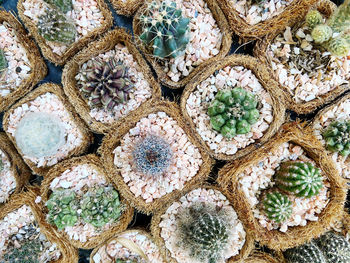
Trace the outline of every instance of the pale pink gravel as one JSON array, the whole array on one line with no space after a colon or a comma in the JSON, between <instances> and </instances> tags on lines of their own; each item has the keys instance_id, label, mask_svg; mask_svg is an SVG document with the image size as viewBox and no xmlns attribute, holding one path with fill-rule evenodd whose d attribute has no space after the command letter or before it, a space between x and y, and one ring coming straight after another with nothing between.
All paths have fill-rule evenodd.
<instances>
[{"instance_id":1,"label":"pale pink gravel","mask_svg":"<svg viewBox=\"0 0 350 263\"><path fill-rule=\"evenodd\" d=\"M114 263L109 259L108 255L113 257L114 259L121 258L128 258L131 256L137 256L139 255L130 250L119 243L115 240L121 237L130 240L139 247L148 258L148 262L144 261L144 263L152 262L153 263L165 263L162 257L158 248L154 242L141 232L137 230L130 230L120 234L114 239L106 245L102 246L97 252L94 256L93 259L95 263ZM107 250L108 256L106 253Z\"/></svg>"},{"instance_id":2,"label":"pale pink gravel","mask_svg":"<svg viewBox=\"0 0 350 263\"><path fill-rule=\"evenodd\" d=\"M73 121L70 114L65 107L62 101L53 93L48 92L39 96L33 100L23 104L20 106L14 109L14 111L9 115L7 132L11 134L14 138L16 129L21 119L29 112L43 112L51 114L55 116L61 120L65 131L66 143L59 149L57 153L51 156L38 158L26 156L22 157L33 162L37 167L50 166L54 165L59 161L67 157L70 152L83 143L83 135L79 129Z\"/></svg>"},{"instance_id":3,"label":"pale pink gravel","mask_svg":"<svg viewBox=\"0 0 350 263\"><path fill-rule=\"evenodd\" d=\"M244 245L246 237L246 233L241 222L232 206L223 194L217 190L198 188L188 193L179 199L179 201L173 203L161 217L162 219L159 225L160 229L160 235L165 243L165 247L169 250L172 257L179 263L203 263L203 262L190 257L188 251L176 245L177 241L175 233L176 231L176 216L180 209L183 208L189 207L196 202L201 202L210 205L210 204L227 209L231 215L230 217L233 226L230 232L231 234L228 239L228 246L224 254L224 260L216 262L219 263L223 263L229 258L238 254Z\"/></svg>"},{"instance_id":4,"label":"pale pink gravel","mask_svg":"<svg viewBox=\"0 0 350 263\"><path fill-rule=\"evenodd\" d=\"M159 112L155 114L151 114L137 122L136 126L129 131L121 140L120 145L114 149L114 164L120 171L121 175L133 194L137 197L140 196L148 203L169 193L176 189L179 190L183 189L185 183L192 179L197 173L203 161L198 148L191 143L184 131L173 118L169 117L165 112ZM171 164L163 174L155 177L144 175L133 168L133 160L132 153L134 148L134 144L142 138L149 134L159 136L169 143L173 153Z\"/></svg>"},{"instance_id":5,"label":"pale pink gravel","mask_svg":"<svg viewBox=\"0 0 350 263\"><path fill-rule=\"evenodd\" d=\"M259 202L259 196L265 188L266 189L271 188L274 184L272 178L281 162L292 160L293 161L311 162L315 166L315 162L306 156L304 151L300 146L289 143L284 143L278 148L270 153L259 161L258 164L250 166L242 173L238 175L239 179L239 186L243 191L253 210L254 215L258 220L261 225L269 230L274 229L278 229L282 232L286 232L289 226L305 226L308 221L317 221L318 219L317 215L325 208L329 200L329 193L328 189L330 186L328 181L324 179L324 186L318 195L308 199L306 198L297 198L291 195L288 195L293 204L292 216L283 223L277 224L268 219L264 213L258 206Z\"/></svg>"},{"instance_id":6,"label":"pale pink gravel","mask_svg":"<svg viewBox=\"0 0 350 263\"><path fill-rule=\"evenodd\" d=\"M29 76L31 71L31 66L27 56L26 51L22 44L19 41L15 31L7 22L3 22L0 26L0 39L1 37L0 45L0 49L3 50L8 63L7 73L4 73L4 78L0 79L0 96L4 97L8 95L12 92L17 89L21 82ZM19 67L20 72L15 71Z\"/></svg>"},{"instance_id":7,"label":"pale pink gravel","mask_svg":"<svg viewBox=\"0 0 350 263\"><path fill-rule=\"evenodd\" d=\"M90 32L94 30L102 25L105 19L102 13L100 9L99 11L98 5L96 0L72 0L73 10L67 12L66 16L71 19L75 22L78 34L77 35L75 41L77 41ZM39 16L43 14L45 9L44 9L47 4L42 0L26 0L22 3L25 10L23 14L30 18L31 18L34 23L37 24ZM68 46L50 41L46 41L54 53L61 55L67 50Z\"/></svg>"},{"instance_id":8,"label":"pale pink gravel","mask_svg":"<svg viewBox=\"0 0 350 263\"><path fill-rule=\"evenodd\" d=\"M16 180L12 171L11 170L11 163L7 156L7 154L1 150L0 151L0 160L2 161L3 165L3 169L0 173L0 204L6 202L8 199L11 193L15 190L16 186Z\"/></svg>"},{"instance_id":9,"label":"pale pink gravel","mask_svg":"<svg viewBox=\"0 0 350 263\"><path fill-rule=\"evenodd\" d=\"M104 110L106 109L95 108L90 111L90 116L100 122L105 123L111 123L125 116L130 112L136 109L144 102L152 96L152 88L145 78L142 72L140 67L128 50L124 45L118 44L115 47L115 49L99 55L97 57L107 60L113 57L120 61L129 68L129 75L134 84L134 87L130 93L130 99L125 103L116 105L112 111ZM78 73L75 79L80 79L82 74ZM86 62L82 67L87 64Z\"/></svg>"},{"instance_id":10,"label":"pale pink gravel","mask_svg":"<svg viewBox=\"0 0 350 263\"><path fill-rule=\"evenodd\" d=\"M314 120L313 125L313 131L316 136L321 142L325 147L326 144L323 138L322 133L333 121L339 121L350 120L350 99L347 99L338 106L332 105L327 109L327 111ZM332 152L328 151L336 166L339 173L345 178L350 179L350 169L349 158L345 158L336 152Z\"/></svg>"},{"instance_id":11,"label":"pale pink gravel","mask_svg":"<svg viewBox=\"0 0 350 263\"><path fill-rule=\"evenodd\" d=\"M269 126L273 122L272 102L270 94L265 90L256 77L251 71L241 66L232 67L228 66L223 69L220 69L216 76L212 75L198 85L194 91L189 96L186 103L186 111L193 120L196 130L208 147L216 153L221 153L229 155L233 155L239 150L253 143L262 137ZM251 128L249 133L242 135L237 135L231 140L226 139L218 132L212 129L209 115L207 114L207 110L218 91L226 89L231 86L233 87L241 87L257 95L262 107L259 111L260 113L260 118Z\"/></svg>"}]
</instances>

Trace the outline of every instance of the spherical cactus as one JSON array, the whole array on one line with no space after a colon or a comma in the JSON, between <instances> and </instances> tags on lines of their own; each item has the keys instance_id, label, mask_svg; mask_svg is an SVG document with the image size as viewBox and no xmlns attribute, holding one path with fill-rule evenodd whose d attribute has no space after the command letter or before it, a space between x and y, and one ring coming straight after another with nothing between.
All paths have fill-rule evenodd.
<instances>
[{"instance_id":1,"label":"spherical cactus","mask_svg":"<svg viewBox=\"0 0 350 263\"><path fill-rule=\"evenodd\" d=\"M325 24L320 24L315 26L311 33L312 37L316 43L322 43L327 41L331 38L333 33L332 28Z\"/></svg>"},{"instance_id":2,"label":"spherical cactus","mask_svg":"<svg viewBox=\"0 0 350 263\"><path fill-rule=\"evenodd\" d=\"M350 121L334 121L326 128L322 135L326 143L326 148L331 151L333 152L337 152L344 157L347 157L350 153Z\"/></svg>"},{"instance_id":3,"label":"spherical cactus","mask_svg":"<svg viewBox=\"0 0 350 263\"><path fill-rule=\"evenodd\" d=\"M348 0L345 0L341 5L336 8L336 9L331 15L327 21L327 24L336 32L344 32L349 30L350 22L350 18L349 20L350 14L350 5Z\"/></svg>"},{"instance_id":4,"label":"spherical cactus","mask_svg":"<svg viewBox=\"0 0 350 263\"><path fill-rule=\"evenodd\" d=\"M323 23L323 18L320 12L316 10L310 10L307 14L305 19L307 24L309 28L313 29L315 26L320 24Z\"/></svg>"},{"instance_id":5,"label":"spherical cactus","mask_svg":"<svg viewBox=\"0 0 350 263\"><path fill-rule=\"evenodd\" d=\"M335 233L336 232L328 232L316 240L315 243L320 249L327 260L327 262L336 263L349 263L350 261L350 244L346 239L345 237Z\"/></svg>"},{"instance_id":6,"label":"spherical cactus","mask_svg":"<svg viewBox=\"0 0 350 263\"><path fill-rule=\"evenodd\" d=\"M309 198L318 194L320 190L323 186L323 179L321 175L321 170L315 167L310 163L301 162L293 161L288 161L281 164L275 176L276 186L281 190L294 194L298 197L304 197Z\"/></svg>"},{"instance_id":7,"label":"spherical cactus","mask_svg":"<svg viewBox=\"0 0 350 263\"><path fill-rule=\"evenodd\" d=\"M166 171L171 163L173 154L171 147L164 139L158 136L152 135L148 135L136 143L132 153L133 157L133 160L136 170L145 175L154 176L159 175Z\"/></svg>"},{"instance_id":8,"label":"spherical cactus","mask_svg":"<svg viewBox=\"0 0 350 263\"><path fill-rule=\"evenodd\" d=\"M58 8L61 12L66 13L69 11L71 11L73 9L72 0L45 0L43 1L53 6Z\"/></svg>"},{"instance_id":9,"label":"spherical cactus","mask_svg":"<svg viewBox=\"0 0 350 263\"><path fill-rule=\"evenodd\" d=\"M56 189L50 196L49 200L45 203L49 211L47 216L49 223L56 225L58 229L62 229L68 226L73 226L78 220L78 216L77 212L78 208L78 202L77 197L74 191L67 189Z\"/></svg>"},{"instance_id":10,"label":"spherical cactus","mask_svg":"<svg viewBox=\"0 0 350 263\"><path fill-rule=\"evenodd\" d=\"M0 49L0 77L2 77L6 71L8 67L8 62L7 60L3 49Z\"/></svg>"},{"instance_id":11,"label":"spherical cactus","mask_svg":"<svg viewBox=\"0 0 350 263\"><path fill-rule=\"evenodd\" d=\"M182 16L182 9L176 9L176 3L168 0L162 1L154 0L143 10L143 14L139 17L142 29L142 33L140 36L141 41L149 48L153 51L154 56L161 59L169 57L175 58L184 51L189 40L187 35L189 27L188 27L190 20Z\"/></svg>"},{"instance_id":12,"label":"spherical cactus","mask_svg":"<svg viewBox=\"0 0 350 263\"><path fill-rule=\"evenodd\" d=\"M3 260L6 260L0 262L17 263L37 263L41 262L39 260L42 246L39 238L36 238L32 240L25 239L20 242L17 243L17 246L10 246L12 247L6 249L5 253L3 255Z\"/></svg>"},{"instance_id":13,"label":"spherical cactus","mask_svg":"<svg viewBox=\"0 0 350 263\"><path fill-rule=\"evenodd\" d=\"M78 78L78 85L83 94L89 101L89 105L93 108L103 108L107 110L113 110L116 105L124 103L128 101L130 93L135 85L132 82L128 73L128 68L115 58L114 57L106 61L99 58L92 59L88 61L81 71L82 79Z\"/></svg>"},{"instance_id":14,"label":"spherical cactus","mask_svg":"<svg viewBox=\"0 0 350 263\"><path fill-rule=\"evenodd\" d=\"M80 207L82 211L81 216L84 221L91 224L95 227L99 228L102 227L108 223L112 223L117 221L120 217L122 212L122 206L119 199L119 195L117 191L112 187L96 186L84 194L80 202Z\"/></svg>"},{"instance_id":15,"label":"spherical cactus","mask_svg":"<svg viewBox=\"0 0 350 263\"><path fill-rule=\"evenodd\" d=\"M55 115L43 112L29 112L21 119L18 125L15 133L15 137L16 143L19 148L25 156L33 157L38 158L50 156L56 154L60 147L66 142L65 135L65 129L62 123Z\"/></svg>"},{"instance_id":16,"label":"spherical cactus","mask_svg":"<svg viewBox=\"0 0 350 263\"><path fill-rule=\"evenodd\" d=\"M284 258L285 256L287 262L290 263L327 263L327 261L321 251L315 244L311 243L306 243L304 245L290 249L286 250L284 253Z\"/></svg>"},{"instance_id":17,"label":"spherical cactus","mask_svg":"<svg viewBox=\"0 0 350 263\"><path fill-rule=\"evenodd\" d=\"M350 44L344 37L340 36L341 37L333 38L327 43L327 50L332 53L332 55L340 57L343 57L348 55L350 50Z\"/></svg>"},{"instance_id":18,"label":"spherical cactus","mask_svg":"<svg viewBox=\"0 0 350 263\"><path fill-rule=\"evenodd\" d=\"M46 6L45 13L38 17L38 22L37 24L38 32L45 40L50 41L56 42L62 44L70 44L74 42L76 37L77 33L76 27L73 21L69 20L64 14L57 9L50 6Z\"/></svg>"},{"instance_id":19,"label":"spherical cactus","mask_svg":"<svg viewBox=\"0 0 350 263\"><path fill-rule=\"evenodd\" d=\"M258 103L256 96L244 89L238 87L231 90L223 90L218 92L208 109L208 114L210 118L211 125L213 129L221 133L225 138L231 139L238 134L245 134L249 132L251 128L251 125L257 122L260 116L259 110L257 109Z\"/></svg>"},{"instance_id":20,"label":"spherical cactus","mask_svg":"<svg viewBox=\"0 0 350 263\"><path fill-rule=\"evenodd\" d=\"M290 217L292 213L292 204L287 195L282 194L278 192L271 192L273 193L268 193L265 197L263 201L265 212L269 219L274 221L278 223L283 222L290 218Z\"/></svg>"}]
</instances>

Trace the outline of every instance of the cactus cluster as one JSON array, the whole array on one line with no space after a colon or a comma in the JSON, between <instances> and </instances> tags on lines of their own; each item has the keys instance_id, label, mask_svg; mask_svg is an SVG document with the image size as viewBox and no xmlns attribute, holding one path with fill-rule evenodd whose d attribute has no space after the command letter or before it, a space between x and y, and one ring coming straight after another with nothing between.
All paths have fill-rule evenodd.
<instances>
[{"instance_id":1,"label":"cactus cluster","mask_svg":"<svg viewBox=\"0 0 350 263\"><path fill-rule=\"evenodd\" d=\"M8 67L8 62L7 60L3 49L0 49L0 77L2 77L6 71L6 70Z\"/></svg>"},{"instance_id":2,"label":"cactus cluster","mask_svg":"<svg viewBox=\"0 0 350 263\"><path fill-rule=\"evenodd\" d=\"M117 105L124 103L129 99L129 95L135 85L132 82L128 73L129 68L115 58L114 57L106 61L100 58L91 59L87 63L81 70L81 76L83 77L78 79L78 85L83 94L88 100L90 107L103 108L110 111Z\"/></svg>"},{"instance_id":3,"label":"cactus cluster","mask_svg":"<svg viewBox=\"0 0 350 263\"><path fill-rule=\"evenodd\" d=\"M350 0L345 0L344 3L337 8L325 23L323 23L323 18L321 14L316 10L310 10L306 17L306 22L309 27L312 31L311 34L315 42L320 44L326 48L332 55L339 56L345 56L349 54L350 48L350 35L349 31L350 27Z\"/></svg>"},{"instance_id":4,"label":"cactus cluster","mask_svg":"<svg viewBox=\"0 0 350 263\"><path fill-rule=\"evenodd\" d=\"M3 253L3 258L4 262L13 263L40 263L39 258L41 250L41 242L39 238L38 238L31 240L25 239L17 243L17 246L12 246L6 250L4 254Z\"/></svg>"},{"instance_id":5,"label":"cactus cluster","mask_svg":"<svg viewBox=\"0 0 350 263\"><path fill-rule=\"evenodd\" d=\"M265 196L263 203L264 205L265 212L270 220L272 220L278 223L283 222L290 218L290 217L292 213L292 204L287 195L285 195L277 191L269 193Z\"/></svg>"},{"instance_id":6,"label":"cactus cluster","mask_svg":"<svg viewBox=\"0 0 350 263\"><path fill-rule=\"evenodd\" d=\"M72 0L44 0L47 4L51 4L50 5L58 8L61 12L66 13L69 11L71 11L73 8Z\"/></svg>"},{"instance_id":7,"label":"cactus cluster","mask_svg":"<svg viewBox=\"0 0 350 263\"><path fill-rule=\"evenodd\" d=\"M338 152L341 156L346 157L350 154L350 121L334 121L326 128L322 134L326 144L326 148L331 151L334 152Z\"/></svg>"},{"instance_id":8,"label":"cactus cluster","mask_svg":"<svg viewBox=\"0 0 350 263\"><path fill-rule=\"evenodd\" d=\"M168 168L171 163L173 154L171 147L168 142L163 139L162 137L154 135L148 135L136 143L132 153L133 158L133 162L135 166L136 170L145 175L154 176L162 174Z\"/></svg>"},{"instance_id":9,"label":"cactus cluster","mask_svg":"<svg viewBox=\"0 0 350 263\"><path fill-rule=\"evenodd\" d=\"M140 35L140 39L144 45L150 49L155 57L162 59L170 57L175 58L184 52L189 41L188 32L190 20L182 16L182 10L176 8L176 3L169 0L162 1L154 0L147 4L147 6L143 11L142 15L140 15L139 20L142 28L142 32Z\"/></svg>"},{"instance_id":10,"label":"cactus cluster","mask_svg":"<svg viewBox=\"0 0 350 263\"><path fill-rule=\"evenodd\" d=\"M66 141L65 134L65 129L61 121L57 117L52 114L47 113L43 112L29 112L21 119L16 130L15 135L16 144L25 156L33 157L38 158L50 156L56 153L62 145L64 145Z\"/></svg>"},{"instance_id":11,"label":"cactus cluster","mask_svg":"<svg viewBox=\"0 0 350 263\"><path fill-rule=\"evenodd\" d=\"M311 263L309 262L318 263L346 263L350 262L350 244L345 237L341 235L331 231L323 235L319 238L311 242L295 248L289 249L284 252L284 255L288 263Z\"/></svg>"},{"instance_id":12,"label":"cactus cluster","mask_svg":"<svg viewBox=\"0 0 350 263\"><path fill-rule=\"evenodd\" d=\"M248 91L240 87L236 87L231 90L222 90L217 93L214 99L209 107L207 112L210 117L210 122L213 129L221 133L226 138L230 139L239 134L245 134L249 132L251 128L251 125L257 122L260 116L259 110L257 109L258 105L258 101L255 95Z\"/></svg>"}]
</instances>

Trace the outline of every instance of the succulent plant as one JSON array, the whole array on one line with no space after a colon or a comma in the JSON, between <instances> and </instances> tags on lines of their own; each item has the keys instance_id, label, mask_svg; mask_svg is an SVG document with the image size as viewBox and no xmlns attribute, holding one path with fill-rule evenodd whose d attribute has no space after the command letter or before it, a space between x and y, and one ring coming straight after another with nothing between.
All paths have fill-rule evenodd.
<instances>
[{"instance_id":1,"label":"succulent plant","mask_svg":"<svg viewBox=\"0 0 350 263\"><path fill-rule=\"evenodd\" d=\"M62 229L68 226L74 226L78 220L78 216L77 212L79 203L76 195L74 191L69 189L65 189L57 189L50 195L49 199L46 203L46 208L47 206L49 212L47 216L49 223L56 225L58 229Z\"/></svg>"},{"instance_id":2,"label":"succulent plant","mask_svg":"<svg viewBox=\"0 0 350 263\"><path fill-rule=\"evenodd\" d=\"M43 14L38 17L38 22L37 24L38 32L45 40L50 41L56 42L62 44L70 44L74 42L77 34L75 23L69 19L59 10L48 5L45 10L44 14Z\"/></svg>"},{"instance_id":3,"label":"succulent plant","mask_svg":"<svg viewBox=\"0 0 350 263\"><path fill-rule=\"evenodd\" d=\"M333 152L337 152L344 157L347 157L350 153L350 121L334 121L324 130L323 134L322 134L326 144L326 148L331 151Z\"/></svg>"},{"instance_id":4,"label":"succulent plant","mask_svg":"<svg viewBox=\"0 0 350 263\"><path fill-rule=\"evenodd\" d=\"M270 220L272 220L278 223L283 222L290 218L290 217L292 213L292 204L287 195L274 191L276 192L267 193L263 201L265 212Z\"/></svg>"},{"instance_id":5,"label":"succulent plant","mask_svg":"<svg viewBox=\"0 0 350 263\"><path fill-rule=\"evenodd\" d=\"M99 58L92 59L88 61L86 67L81 70L83 79L78 81L81 91L88 100L91 107L103 108L111 111L116 105L124 103L129 99L129 95L134 86L133 82L132 82L128 73L129 68L115 58L114 57L106 61Z\"/></svg>"},{"instance_id":6,"label":"succulent plant","mask_svg":"<svg viewBox=\"0 0 350 263\"><path fill-rule=\"evenodd\" d=\"M162 137L154 135L148 135L136 143L132 153L133 157L133 161L135 165L136 170L145 175L154 176L162 174L168 168L171 163L173 154L171 147Z\"/></svg>"},{"instance_id":7,"label":"succulent plant","mask_svg":"<svg viewBox=\"0 0 350 263\"><path fill-rule=\"evenodd\" d=\"M72 0L45 0L43 1L53 6L58 8L61 12L66 13L69 11L71 11L73 8Z\"/></svg>"},{"instance_id":8,"label":"succulent plant","mask_svg":"<svg viewBox=\"0 0 350 263\"><path fill-rule=\"evenodd\" d=\"M318 24L320 25L316 25L312 31L312 37L316 43L322 43L327 41L331 39L333 33L332 28L325 24Z\"/></svg>"},{"instance_id":9,"label":"succulent plant","mask_svg":"<svg viewBox=\"0 0 350 263\"><path fill-rule=\"evenodd\" d=\"M40 263L39 259L41 250L41 243L39 239L40 238L37 238L32 240L24 239L23 241L19 242L17 246L12 246L8 248L7 249L3 255L3 260L6 260L3 262L12 263Z\"/></svg>"},{"instance_id":10,"label":"succulent plant","mask_svg":"<svg viewBox=\"0 0 350 263\"><path fill-rule=\"evenodd\" d=\"M323 179L321 174L321 170L314 166L310 163L304 162L290 161L282 163L276 173L275 177L276 185L279 189L287 192L292 193L299 197L304 197L309 198L318 194L320 190L323 186Z\"/></svg>"},{"instance_id":11,"label":"succulent plant","mask_svg":"<svg viewBox=\"0 0 350 263\"><path fill-rule=\"evenodd\" d=\"M120 202L118 192L112 187L96 186L85 193L82 198L80 202L80 208L82 209L81 216L84 221L93 225L98 228L102 227L108 223L114 222L120 218L122 211L122 206Z\"/></svg>"},{"instance_id":12,"label":"succulent plant","mask_svg":"<svg viewBox=\"0 0 350 263\"><path fill-rule=\"evenodd\" d=\"M314 243L310 242L295 248L289 249L284 252L284 256L286 259L288 263L327 263L327 261L321 251Z\"/></svg>"},{"instance_id":13,"label":"succulent plant","mask_svg":"<svg viewBox=\"0 0 350 263\"><path fill-rule=\"evenodd\" d=\"M25 156L39 158L43 157L50 156L56 153L59 149L66 141L65 134L65 129L61 121L54 115L49 113L41 112L29 112L20 120L15 133L15 137L16 143L19 148Z\"/></svg>"},{"instance_id":14,"label":"succulent plant","mask_svg":"<svg viewBox=\"0 0 350 263\"><path fill-rule=\"evenodd\" d=\"M336 263L349 263L350 261L350 243L348 242L344 236L335 233L335 232L331 231L326 233L316 240L315 239L315 243L320 249L327 260L327 262Z\"/></svg>"},{"instance_id":15,"label":"succulent plant","mask_svg":"<svg viewBox=\"0 0 350 263\"><path fill-rule=\"evenodd\" d=\"M313 9L308 12L305 19L307 24L309 28L313 29L315 26L320 24L323 23L323 17L321 13L317 10Z\"/></svg>"},{"instance_id":16,"label":"succulent plant","mask_svg":"<svg viewBox=\"0 0 350 263\"><path fill-rule=\"evenodd\" d=\"M211 125L213 129L221 133L225 138L231 139L238 134L245 134L249 132L251 128L251 125L257 122L259 118L258 101L255 95L244 89L239 87L229 90L222 90L217 93L207 111L210 118Z\"/></svg>"},{"instance_id":17,"label":"succulent plant","mask_svg":"<svg viewBox=\"0 0 350 263\"><path fill-rule=\"evenodd\" d=\"M332 53L333 55L343 57L348 55L350 50L350 35L348 36L340 36L335 38L329 39L331 40L327 43L327 47L328 51Z\"/></svg>"},{"instance_id":18,"label":"succulent plant","mask_svg":"<svg viewBox=\"0 0 350 263\"><path fill-rule=\"evenodd\" d=\"M175 58L182 53L185 49L189 40L188 36L187 36L190 20L182 16L182 9L176 9L176 3L168 0L163 1L153 0L147 5L139 19L142 29L142 33L140 36L141 41L149 48L153 51L154 56L161 59L169 57Z\"/></svg>"},{"instance_id":19,"label":"succulent plant","mask_svg":"<svg viewBox=\"0 0 350 263\"><path fill-rule=\"evenodd\" d=\"M0 49L0 77L5 73L7 68L8 68L8 62L7 60L3 49Z\"/></svg>"}]
</instances>

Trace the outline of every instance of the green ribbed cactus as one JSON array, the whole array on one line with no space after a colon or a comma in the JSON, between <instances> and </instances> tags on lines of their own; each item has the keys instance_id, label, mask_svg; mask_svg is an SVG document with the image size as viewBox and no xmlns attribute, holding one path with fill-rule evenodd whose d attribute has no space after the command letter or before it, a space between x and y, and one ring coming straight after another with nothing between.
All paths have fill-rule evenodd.
<instances>
[{"instance_id":1,"label":"green ribbed cactus","mask_svg":"<svg viewBox=\"0 0 350 263\"><path fill-rule=\"evenodd\" d=\"M260 116L259 110L257 109L258 105L258 101L256 96L243 88L238 87L231 90L222 90L217 93L207 111L210 118L211 125L213 129L221 133L226 138L230 139L239 134L245 134L249 132L251 128L251 125L257 122Z\"/></svg>"},{"instance_id":2,"label":"green ribbed cactus","mask_svg":"<svg viewBox=\"0 0 350 263\"><path fill-rule=\"evenodd\" d=\"M5 73L8 67L8 62L7 60L3 49L0 49L0 77Z\"/></svg>"},{"instance_id":3,"label":"green ribbed cactus","mask_svg":"<svg viewBox=\"0 0 350 263\"><path fill-rule=\"evenodd\" d=\"M274 221L278 223L283 222L290 218L290 217L292 213L292 204L287 195L282 194L278 192L271 192L266 195L263 201L264 207L265 212L269 219Z\"/></svg>"},{"instance_id":4,"label":"green ribbed cactus","mask_svg":"<svg viewBox=\"0 0 350 263\"><path fill-rule=\"evenodd\" d=\"M78 208L78 201L75 192L69 189L56 189L50 196L49 200L45 203L49 211L47 216L49 223L56 225L58 229L62 229L68 226L73 226L78 220L78 216L77 212Z\"/></svg>"},{"instance_id":5,"label":"green ribbed cactus","mask_svg":"<svg viewBox=\"0 0 350 263\"><path fill-rule=\"evenodd\" d=\"M286 250L284 253L284 257L288 263L327 263L326 259L319 248L313 243L311 242L312 243L307 243L301 246Z\"/></svg>"},{"instance_id":6,"label":"green ribbed cactus","mask_svg":"<svg viewBox=\"0 0 350 263\"><path fill-rule=\"evenodd\" d=\"M50 41L56 42L62 44L70 44L74 42L77 34L76 26L74 22L67 18L62 12L57 9L50 6L46 6L45 13L39 16L37 26L38 32L45 40Z\"/></svg>"},{"instance_id":7,"label":"green ribbed cactus","mask_svg":"<svg viewBox=\"0 0 350 263\"><path fill-rule=\"evenodd\" d=\"M37 238L32 240L25 239L20 242L19 242L17 246L10 246L12 247L6 249L3 255L3 260L6 260L0 262L13 263L39 263L42 261L39 261L42 246L39 238Z\"/></svg>"},{"instance_id":8,"label":"green ribbed cactus","mask_svg":"<svg viewBox=\"0 0 350 263\"><path fill-rule=\"evenodd\" d=\"M313 29L315 26L320 24L323 23L323 18L320 12L316 10L310 10L307 14L305 20L309 28Z\"/></svg>"},{"instance_id":9,"label":"green ribbed cactus","mask_svg":"<svg viewBox=\"0 0 350 263\"><path fill-rule=\"evenodd\" d=\"M323 186L323 179L321 175L321 170L314 166L310 163L293 161L286 161L288 162L281 163L280 167L277 171L275 177L276 185L279 189L287 192L292 193L299 197L304 197L309 198L318 194L320 190Z\"/></svg>"},{"instance_id":10,"label":"green ribbed cactus","mask_svg":"<svg viewBox=\"0 0 350 263\"><path fill-rule=\"evenodd\" d=\"M327 260L327 262L336 263L349 263L350 261L350 243L347 241L345 237L336 233L332 231L323 235L315 241L315 243L320 249Z\"/></svg>"},{"instance_id":11,"label":"green ribbed cactus","mask_svg":"<svg viewBox=\"0 0 350 263\"><path fill-rule=\"evenodd\" d=\"M73 8L72 0L45 0L43 1L49 4L58 8L61 12L66 13L69 11L71 11Z\"/></svg>"},{"instance_id":12,"label":"green ribbed cactus","mask_svg":"<svg viewBox=\"0 0 350 263\"><path fill-rule=\"evenodd\" d=\"M333 152L337 152L344 157L347 157L350 153L350 121L334 121L326 128L322 134L326 144L326 148L331 151Z\"/></svg>"},{"instance_id":13,"label":"green ribbed cactus","mask_svg":"<svg viewBox=\"0 0 350 263\"><path fill-rule=\"evenodd\" d=\"M142 32L140 36L141 41L152 51L154 56L161 59L169 57L175 58L176 57L183 53L189 40L187 35L189 27L190 20L182 16L182 10L176 8L176 3L168 0L162 1L154 0L149 2L147 6L143 11L139 18L142 29Z\"/></svg>"},{"instance_id":14,"label":"green ribbed cactus","mask_svg":"<svg viewBox=\"0 0 350 263\"><path fill-rule=\"evenodd\" d=\"M86 222L89 223L98 228L103 227L105 224L114 222L119 219L122 211L122 206L120 202L118 192L112 187L96 186L85 193L80 202L80 206L82 210L81 215L82 219Z\"/></svg>"}]
</instances>

